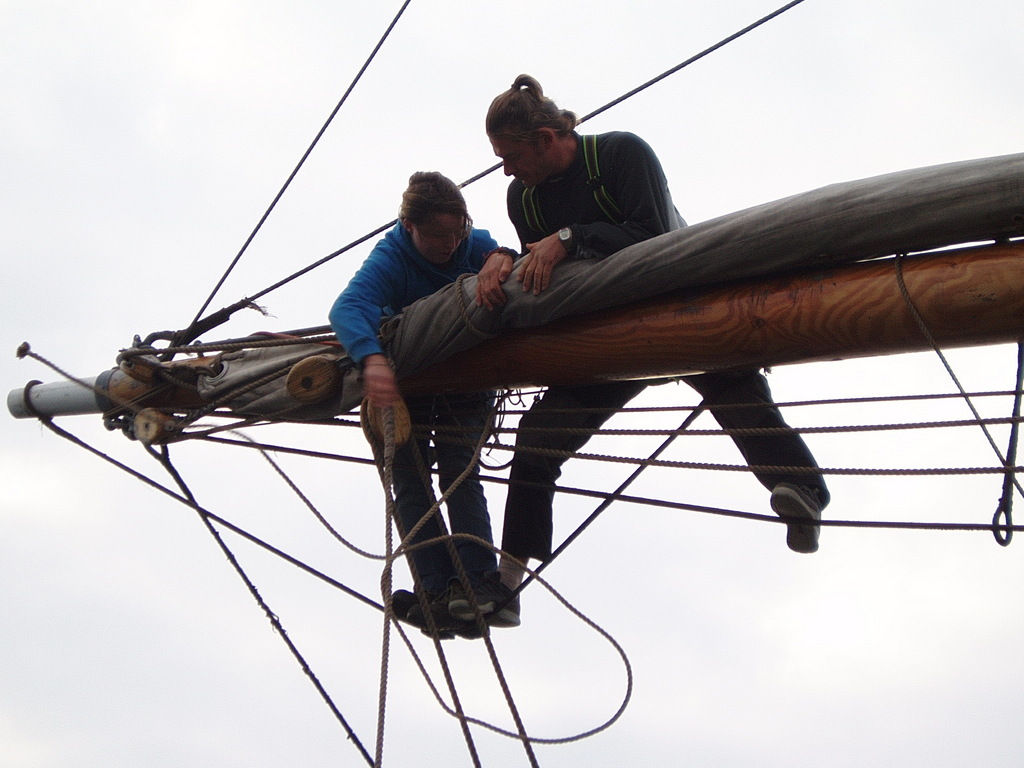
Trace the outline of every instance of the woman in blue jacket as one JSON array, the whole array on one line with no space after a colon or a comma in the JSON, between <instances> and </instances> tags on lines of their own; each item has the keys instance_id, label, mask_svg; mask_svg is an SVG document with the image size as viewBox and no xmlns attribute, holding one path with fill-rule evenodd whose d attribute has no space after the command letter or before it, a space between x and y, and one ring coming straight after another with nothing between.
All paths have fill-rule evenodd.
<instances>
[{"instance_id":1,"label":"woman in blue jacket","mask_svg":"<svg viewBox=\"0 0 1024 768\"><path fill-rule=\"evenodd\" d=\"M376 246L334 304L329 316L332 328L354 362L362 367L364 391L372 406L391 406L401 398L395 377L377 334L382 318L400 312L410 303L434 292L465 274L477 274L491 253L501 250L486 230L474 229L461 190L450 180L436 171L413 173L402 199L398 223ZM442 488L446 490L473 460L474 447L487 424L493 402L493 392L415 397L406 401L416 437L396 452L392 471L397 512L403 532L412 529L433 506L421 468L431 466L431 442ZM411 552L413 576L430 601L432 615L439 630L452 630L474 619L473 609L459 583L446 544L439 543ZM497 577L494 549L457 537L454 544L482 613L490 614L512 595ZM446 500L451 531L492 542L490 521L477 467ZM421 529L413 543L438 537L442 532L434 516ZM422 613L416 605L409 612L408 620L423 624ZM498 616L489 616L490 624L509 625Z\"/></svg>"}]
</instances>

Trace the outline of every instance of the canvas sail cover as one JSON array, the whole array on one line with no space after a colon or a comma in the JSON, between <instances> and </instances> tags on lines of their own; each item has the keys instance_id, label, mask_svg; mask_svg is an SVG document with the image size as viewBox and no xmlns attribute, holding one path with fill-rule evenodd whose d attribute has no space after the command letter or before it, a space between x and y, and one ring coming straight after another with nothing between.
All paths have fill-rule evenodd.
<instances>
[{"instance_id":1,"label":"canvas sail cover","mask_svg":"<svg viewBox=\"0 0 1024 768\"><path fill-rule=\"evenodd\" d=\"M694 288L934 248L1024 235L1024 153L938 165L833 185L702 222L638 243L600 260L561 262L553 273L549 288L537 295L523 291L513 275L506 283L507 304L493 311L475 305L476 276L468 276L414 303L386 323L381 334L400 379L508 330L540 326L560 318L620 306L682 288ZM316 405L295 404L279 384L252 391L228 406L239 412L267 414L287 411L290 418L317 418L352 410L363 399L358 374L342 352L337 359L344 376L339 393ZM214 399L251 378L250 365L266 366L268 356L301 357L303 350L292 347L282 351L260 350L258 364L250 351L224 355L224 372L202 385L203 395ZM323 354L324 347L311 344L306 354Z\"/></svg>"}]
</instances>

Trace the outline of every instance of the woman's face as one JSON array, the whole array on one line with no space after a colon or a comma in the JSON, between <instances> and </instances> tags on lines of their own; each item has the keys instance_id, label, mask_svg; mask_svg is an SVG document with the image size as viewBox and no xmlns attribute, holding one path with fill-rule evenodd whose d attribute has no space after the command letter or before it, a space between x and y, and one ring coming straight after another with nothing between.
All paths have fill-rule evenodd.
<instances>
[{"instance_id":1,"label":"woman's face","mask_svg":"<svg viewBox=\"0 0 1024 768\"><path fill-rule=\"evenodd\" d=\"M423 257L432 264L442 265L448 262L466 235L467 223L464 217L449 213L437 213L420 224L414 224L408 221L402 222L406 229L410 232L414 246Z\"/></svg>"}]
</instances>

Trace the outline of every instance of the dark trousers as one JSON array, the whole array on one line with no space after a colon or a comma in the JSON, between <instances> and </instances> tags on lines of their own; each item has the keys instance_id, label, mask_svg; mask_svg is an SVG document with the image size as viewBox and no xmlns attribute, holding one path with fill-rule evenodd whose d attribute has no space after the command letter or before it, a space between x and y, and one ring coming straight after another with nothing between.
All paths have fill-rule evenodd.
<instances>
[{"instance_id":1,"label":"dark trousers","mask_svg":"<svg viewBox=\"0 0 1024 768\"><path fill-rule=\"evenodd\" d=\"M407 403L414 428L419 428L421 433L395 453L393 480L400 531L403 536L416 525L432 506L432 479L422 472L437 463L440 489L448 489L474 459L474 445L487 425L493 401L493 392L408 398ZM469 534L490 543L492 539L489 514L477 466L451 494L446 501L451 533ZM424 589L431 594L440 594L457 574L447 546L441 541L411 554ZM478 583L496 568L496 556L491 548L460 539L455 542L455 550L472 583ZM435 514L427 522L413 539L414 543L433 539L443 534Z\"/></svg>"},{"instance_id":2,"label":"dark trousers","mask_svg":"<svg viewBox=\"0 0 1024 768\"><path fill-rule=\"evenodd\" d=\"M573 452L580 450L590 437L585 431L599 428L647 386L644 382L626 381L582 387L551 387L523 416L519 425L506 505L501 549L522 561L532 557L543 561L551 555L555 484L566 458L537 455L519 448L539 448ZM815 460L800 435L787 425L772 398L766 378L758 371L732 373L713 373L690 376L683 379L703 397L707 407L723 429L758 428L783 428L782 434L748 436L735 434L732 438L749 466L810 467L814 472L781 473L755 472L757 479L769 490L782 481L818 489L824 506L829 501L829 493ZM584 430L582 434L573 434L567 430Z\"/></svg>"}]
</instances>

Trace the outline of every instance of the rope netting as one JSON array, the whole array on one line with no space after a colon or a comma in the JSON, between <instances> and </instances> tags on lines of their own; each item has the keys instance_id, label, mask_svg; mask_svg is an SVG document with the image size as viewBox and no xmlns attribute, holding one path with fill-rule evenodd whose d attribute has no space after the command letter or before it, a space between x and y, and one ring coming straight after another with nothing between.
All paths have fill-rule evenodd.
<instances>
[{"instance_id":1,"label":"rope netting","mask_svg":"<svg viewBox=\"0 0 1024 768\"><path fill-rule=\"evenodd\" d=\"M397 620L392 602L393 567L413 550L409 543L419 527L406 533L396 547L390 537L396 528L390 474L391 443L371 443L370 454L310 450L301 446L309 430L349 431L329 442L348 442L362 428L358 419L348 415L301 425L286 420L241 418L219 408L203 413L176 437L181 449L192 441L258 451L328 534L357 555L381 563L381 601L376 601L200 506L171 464L168 446L149 450L171 474L180 490L176 493L90 447L44 418L46 426L165 492L196 511L300 665L348 733L351 728L216 530L220 527L241 536L383 614L377 741L374 758L352 733L350 737L369 764L381 766L392 631L396 631L441 710L458 721L474 765L481 765L470 726L478 726L521 742L529 765L538 765L532 744L569 743L611 727L625 709L631 697L632 673L628 656L614 638L570 603L539 575L614 502L777 524L784 522L778 517L745 510L691 504L676 498L626 493L628 487L645 469L688 470L715 473L801 470L673 459L664 454L671 443L682 441L697 446L688 451L700 453L705 441L727 440L735 434L770 433L777 430L734 430L693 427L703 410L700 405L625 407L607 427L586 431L586 436L613 444L624 438L661 439L660 445L646 456L579 452L544 452L569 460L624 467L632 474L612 492L598 488L560 486L558 494L596 501L595 510L555 550L552 557L528 574L518 593L534 584L547 591L572 615L613 647L622 663L627 686L620 703L607 721L577 734L547 738L526 730L483 617L478 617L480 634L515 725L511 730L468 713L460 702L456 681L437 631L424 631L431 639L444 683L435 682L404 624ZM882 440L893 433L984 430L996 460L987 465L822 467L823 475L898 477L992 475L1002 478L1003 493L992 522L929 520L864 520L822 519L823 528L866 528L945 531L990 531L1004 546L1020 527L1012 524L1012 496L1021 467L1015 464L1015 438L1021 419L1020 363L1016 386L1005 390L947 393L824 399L777 403L789 413L837 408L941 404L966 400L972 404L970 418L946 418L927 421L843 423L793 427L800 434L877 436ZM384 552L374 553L354 545L274 456L377 466L384 491L386 515ZM513 453L518 420L526 411L531 393L504 393L485 441L474 445L483 483L508 484L501 474ZM413 437L452 441L469 441L458 429L413 425ZM678 427L630 426L630 419L657 419L659 424L674 414L684 418ZM292 433L297 444L260 439L263 430L283 428ZM448 487L435 496L429 514L444 525L440 509L455 487ZM1012 402L1010 415L982 415L982 404ZM996 448L991 429L1009 429L1012 438L1005 452ZM465 535L448 535L415 545L421 547L442 543L454 553L454 543ZM432 489L438 471L421 461L422 482ZM22 354L67 375L41 356L24 347Z\"/></svg>"}]
</instances>

